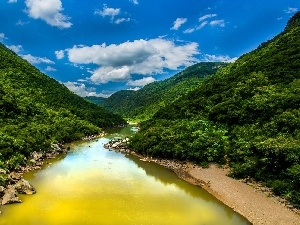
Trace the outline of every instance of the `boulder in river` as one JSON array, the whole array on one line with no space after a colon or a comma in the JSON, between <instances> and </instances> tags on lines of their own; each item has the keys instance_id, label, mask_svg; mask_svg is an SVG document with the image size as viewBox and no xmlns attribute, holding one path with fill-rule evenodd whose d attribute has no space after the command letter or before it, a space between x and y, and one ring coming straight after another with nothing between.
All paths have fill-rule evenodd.
<instances>
[{"instance_id":1,"label":"boulder in river","mask_svg":"<svg viewBox=\"0 0 300 225\"><path fill-rule=\"evenodd\" d=\"M9 185L5 191L4 192L4 193L1 204L3 205L15 203L21 203L22 201L18 198L16 189L13 186Z\"/></svg>"},{"instance_id":2,"label":"boulder in river","mask_svg":"<svg viewBox=\"0 0 300 225\"><path fill-rule=\"evenodd\" d=\"M22 179L21 180L17 182L14 186L16 190L17 190L19 194L35 194L36 192L35 188L26 180Z\"/></svg>"}]
</instances>

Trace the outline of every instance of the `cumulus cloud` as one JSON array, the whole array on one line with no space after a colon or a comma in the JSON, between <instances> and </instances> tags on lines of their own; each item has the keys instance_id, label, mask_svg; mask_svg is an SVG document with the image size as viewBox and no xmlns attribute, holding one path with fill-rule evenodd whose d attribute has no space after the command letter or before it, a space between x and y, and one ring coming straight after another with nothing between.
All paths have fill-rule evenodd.
<instances>
[{"instance_id":1,"label":"cumulus cloud","mask_svg":"<svg viewBox=\"0 0 300 225\"><path fill-rule=\"evenodd\" d=\"M126 90L128 90L137 91L141 89L140 87L136 87L134 88L130 88Z\"/></svg>"},{"instance_id":2,"label":"cumulus cloud","mask_svg":"<svg viewBox=\"0 0 300 225\"><path fill-rule=\"evenodd\" d=\"M125 22L129 22L130 20L130 18L118 18L120 19L116 19L114 22L115 24L119 24Z\"/></svg>"},{"instance_id":3,"label":"cumulus cloud","mask_svg":"<svg viewBox=\"0 0 300 225\"><path fill-rule=\"evenodd\" d=\"M203 21L200 25L196 27L196 31L197 30L201 29L208 24L208 22L207 21Z\"/></svg>"},{"instance_id":4,"label":"cumulus cloud","mask_svg":"<svg viewBox=\"0 0 300 225\"><path fill-rule=\"evenodd\" d=\"M129 1L136 5L139 4L138 1L139 0L131 0Z\"/></svg>"},{"instance_id":5,"label":"cumulus cloud","mask_svg":"<svg viewBox=\"0 0 300 225\"><path fill-rule=\"evenodd\" d=\"M60 59L64 58L64 51L62 50L57 50L59 51L55 51L55 54L57 59Z\"/></svg>"},{"instance_id":6,"label":"cumulus cloud","mask_svg":"<svg viewBox=\"0 0 300 225\"><path fill-rule=\"evenodd\" d=\"M21 55L23 58L32 64L38 64L42 63L51 64L55 64L54 62L49 59L48 59L44 57L37 57L30 55L32 54L28 54L26 55Z\"/></svg>"},{"instance_id":7,"label":"cumulus cloud","mask_svg":"<svg viewBox=\"0 0 300 225\"><path fill-rule=\"evenodd\" d=\"M87 87L85 84L76 82L72 82L68 81L68 82L63 83L69 90L82 97L91 96L103 97L106 98L110 96L109 94L99 93L97 93L95 88L91 87Z\"/></svg>"},{"instance_id":8,"label":"cumulus cloud","mask_svg":"<svg viewBox=\"0 0 300 225\"><path fill-rule=\"evenodd\" d=\"M49 72L53 72L58 71L56 69L50 66L47 66L45 70Z\"/></svg>"},{"instance_id":9,"label":"cumulus cloud","mask_svg":"<svg viewBox=\"0 0 300 225\"><path fill-rule=\"evenodd\" d=\"M217 16L217 14L208 14L203 16L198 19L200 23L200 25L193 27L195 28L190 28L186 29L183 33L192 33L196 31L201 29L207 25L210 25L212 27L218 26L223 27L225 27L225 24L224 20L213 20L209 22L208 18L209 19Z\"/></svg>"},{"instance_id":10,"label":"cumulus cloud","mask_svg":"<svg viewBox=\"0 0 300 225\"><path fill-rule=\"evenodd\" d=\"M95 15L99 15L103 17L110 17L111 22L117 24L123 23L124 22L128 22L132 20L130 18L126 18L124 17L115 19L116 16L121 16L121 9L119 8L109 8L105 3L102 10L96 9L94 13Z\"/></svg>"},{"instance_id":11,"label":"cumulus cloud","mask_svg":"<svg viewBox=\"0 0 300 225\"><path fill-rule=\"evenodd\" d=\"M298 10L298 8L287 7L289 8L285 10L284 10L287 14L296 13Z\"/></svg>"},{"instance_id":12,"label":"cumulus cloud","mask_svg":"<svg viewBox=\"0 0 300 225\"><path fill-rule=\"evenodd\" d=\"M184 29L183 33L193 33L195 30L195 28L189 28L185 30Z\"/></svg>"},{"instance_id":13,"label":"cumulus cloud","mask_svg":"<svg viewBox=\"0 0 300 225\"><path fill-rule=\"evenodd\" d=\"M156 80L152 77L144 77L144 78L137 80L129 80L127 83L128 87L129 86L141 87L146 85L155 81Z\"/></svg>"},{"instance_id":14,"label":"cumulus cloud","mask_svg":"<svg viewBox=\"0 0 300 225\"><path fill-rule=\"evenodd\" d=\"M35 19L40 19L44 21L49 25L61 28L69 28L73 25L70 21L69 23L70 18L62 14L63 9L61 0L26 0L25 3L27 8L26 12L27 12L29 16Z\"/></svg>"},{"instance_id":15,"label":"cumulus cloud","mask_svg":"<svg viewBox=\"0 0 300 225\"><path fill-rule=\"evenodd\" d=\"M178 30L180 26L181 26L185 23L187 22L187 18L178 18L174 21L173 26L171 29L172 30Z\"/></svg>"},{"instance_id":16,"label":"cumulus cloud","mask_svg":"<svg viewBox=\"0 0 300 225\"><path fill-rule=\"evenodd\" d=\"M225 27L225 23L224 20L214 20L209 23L211 26L216 26Z\"/></svg>"},{"instance_id":17,"label":"cumulus cloud","mask_svg":"<svg viewBox=\"0 0 300 225\"><path fill-rule=\"evenodd\" d=\"M150 75L161 73L166 69L172 70L176 70L180 67L191 65L198 61L194 56L200 53L198 49L198 44L194 42L187 43L179 42L179 44L174 42L175 41L161 38L155 38L157 39L143 40L145 39L136 40L132 42L127 41L118 45L114 44L108 45L104 44L100 45L86 46L74 46L73 48L64 50L67 53L69 61L76 64L94 64L100 67L92 72L91 80L95 83L106 83L110 81L125 81L131 79L131 74Z\"/></svg>"},{"instance_id":18,"label":"cumulus cloud","mask_svg":"<svg viewBox=\"0 0 300 225\"><path fill-rule=\"evenodd\" d=\"M106 83L110 81L115 82L121 82L130 79L130 69L128 66L124 66L119 68L107 67L102 67L95 70L90 78L92 82L97 83Z\"/></svg>"},{"instance_id":19,"label":"cumulus cloud","mask_svg":"<svg viewBox=\"0 0 300 225\"><path fill-rule=\"evenodd\" d=\"M17 20L19 21L15 24L19 26L25 26L23 25L29 24L29 22L25 22L21 20Z\"/></svg>"},{"instance_id":20,"label":"cumulus cloud","mask_svg":"<svg viewBox=\"0 0 300 225\"><path fill-rule=\"evenodd\" d=\"M0 39L1 43L4 39L8 39L6 38L4 33L0 33Z\"/></svg>"},{"instance_id":21,"label":"cumulus cloud","mask_svg":"<svg viewBox=\"0 0 300 225\"><path fill-rule=\"evenodd\" d=\"M7 46L7 47L16 53L18 53L23 50L23 49L22 45L10 45L12 46Z\"/></svg>"},{"instance_id":22,"label":"cumulus cloud","mask_svg":"<svg viewBox=\"0 0 300 225\"><path fill-rule=\"evenodd\" d=\"M16 0L8 0L8 3L16 3L18 1Z\"/></svg>"},{"instance_id":23,"label":"cumulus cloud","mask_svg":"<svg viewBox=\"0 0 300 225\"><path fill-rule=\"evenodd\" d=\"M214 62L233 62L237 60L239 58L237 57L231 58L230 56L226 55L214 55L206 54L204 55L204 59L205 61Z\"/></svg>"},{"instance_id":24,"label":"cumulus cloud","mask_svg":"<svg viewBox=\"0 0 300 225\"><path fill-rule=\"evenodd\" d=\"M206 15L205 15L199 18L199 22L206 20L210 18L216 17L218 15L216 14L208 14Z\"/></svg>"},{"instance_id":25,"label":"cumulus cloud","mask_svg":"<svg viewBox=\"0 0 300 225\"><path fill-rule=\"evenodd\" d=\"M120 14L121 10L120 8L112 8L106 7L108 6L104 4L103 7L103 9L101 10L97 9L95 12L96 15L101 15L103 17L107 17L105 16L111 17L112 21L114 18L114 17Z\"/></svg>"}]
</instances>

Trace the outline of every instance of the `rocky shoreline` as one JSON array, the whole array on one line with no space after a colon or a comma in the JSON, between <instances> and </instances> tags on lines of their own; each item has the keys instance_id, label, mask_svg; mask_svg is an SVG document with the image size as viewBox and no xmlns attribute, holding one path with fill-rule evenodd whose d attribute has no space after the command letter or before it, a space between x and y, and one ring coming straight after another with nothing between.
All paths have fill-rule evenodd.
<instances>
[{"instance_id":1,"label":"rocky shoreline","mask_svg":"<svg viewBox=\"0 0 300 225\"><path fill-rule=\"evenodd\" d=\"M131 154L139 157L141 161L155 162L156 163L163 166L168 169L172 170L178 177L188 182L203 188L227 205L249 220L252 224L271 224L273 223L266 222L267 218L265 218L265 222L258 221L258 219L253 218L252 219L253 215L249 215L242 210L236 208L228 201L220 195L216 189L211 186L211 180L201 179L197 178L200 176L195 176L195 171L202 171L207 170L193 163L189 162L184 162L177 160L162 159L143 156L127 148L127 142L129 142L129 138L122 139L118 138L112 140L104 145L105 148L111 150L127 154ZM290 224L300 224L300 210L294 207L285 199L275 195L270 188L264 186L260 183L256 182L250 178L243 179L239 180L235 180L227 176L230 170L228 166L219 167L215 165L213 165L217 170L221 170L225 172L223 175L227 178L246 186L251 187L250 189L255 193L262 195L268 200L276 203L282 209L286 210L292 214L294 214L295 219L298 223L286 223L283 221L277 221L276 225L277 224L283 225ZM252 201L249 198L248 201Z\"/></svg>"},{"instance_id":2,"label":"rocky shoreline","mask_svg":"<svg viewBox=\"0 0 300 225\"><path fill-rule=\"evenodd\" d=\"M0 169L0 174L6 176L6 181L5 179L6 186L0 186L0 205L3 205L17 203L22 203L18 196L20 194L35 194L36 192L35 188L30 184L27 180L23 179L23 174L32 170L36 170L41 169L42 165L44 164L44 160L54 158L61 154L64 154L68 152L69 148L65 148L63 144L59 143L51 145L51 150L46 152L44 151L38 151L40 152L35 151L31 153L30 158L26 166L21 166L14 171L10 171L8 174L5 170Z\"/></svg>"},{"instance_id":3,"label":"rocky shoreline","mask_svg":"<svg viewBox=\"0 0 300 225\"><path fill-rule=\"evenodd\" d=\"M6 177L5 183L7 184L4 186L0 186L0 206L9 204L20 203L22 202L17 195L22 194L35 194L36 192L35 188L30 184L27 180L23 179L23 174L33 170L37 170L41 169L47 159L53 159L61 155L66 154L70 151L70 147L65 147L64 143L59 143L55 144L51 144L51 147L49 151L35 151L31 153L30 158L25 166L19 166L16 170L8 172L0 168L0 173ZM92 135L84 137L80 140L85 141L90 141L96 139L105 135L104 132L97 135ZM0 215L1 213L1 207L0 209Z\"/></svg>"}]
</instances>

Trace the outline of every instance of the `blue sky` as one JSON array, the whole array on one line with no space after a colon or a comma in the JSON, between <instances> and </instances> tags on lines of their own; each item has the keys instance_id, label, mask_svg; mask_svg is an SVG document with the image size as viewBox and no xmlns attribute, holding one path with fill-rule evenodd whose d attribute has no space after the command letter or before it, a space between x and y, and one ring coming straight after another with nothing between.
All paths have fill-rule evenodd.
<instances>
[{"instance_id":1,"label":"blue sky","mask_svg":"<svg viewBox=\"0 0 300 225\"><path fill-rule=\"evenodd\" d=\"M233 61L238 57L256 48L259 44L272 38L283 30L288 20L300 8L300 0L203 0L70 0L0 0L0 41L49 76L61 82L72 91L82 96L99 96L106 97L119 90L131 89L136 90L151 82L168 78L188 66L203 61Z\"/></svg>"}]
</instances>

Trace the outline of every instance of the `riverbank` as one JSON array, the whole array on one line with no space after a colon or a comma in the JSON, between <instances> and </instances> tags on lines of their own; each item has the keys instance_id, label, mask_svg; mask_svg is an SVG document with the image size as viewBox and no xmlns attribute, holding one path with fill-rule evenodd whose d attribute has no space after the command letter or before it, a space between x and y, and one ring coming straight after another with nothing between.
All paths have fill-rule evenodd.
<instances>
[{"instance_id":1,"label":"riverbank","mask_svg":"<svg viewBox=\"0 0 300 225\"><path fill-rule=\"evenodd\" d=\"M213 164L208 167L210 168L203 168L195 164L187 162L183 162L176 160L171 160L148 158L138 154L126 148L126 140L115 140L105 145L105 147L109 149L135 155L139 157L141 161L155 162L175 172L177 176L186 181L205 189L225 204L249 220L254 225L300 225L300 215L299 210L295 209L287 202L283 199L275 196L272 194L271 190L263 186L248 179L244 180L236 180L227 176L231 170L227 167L219 167Z\"/></svg>"}]
</instances>

